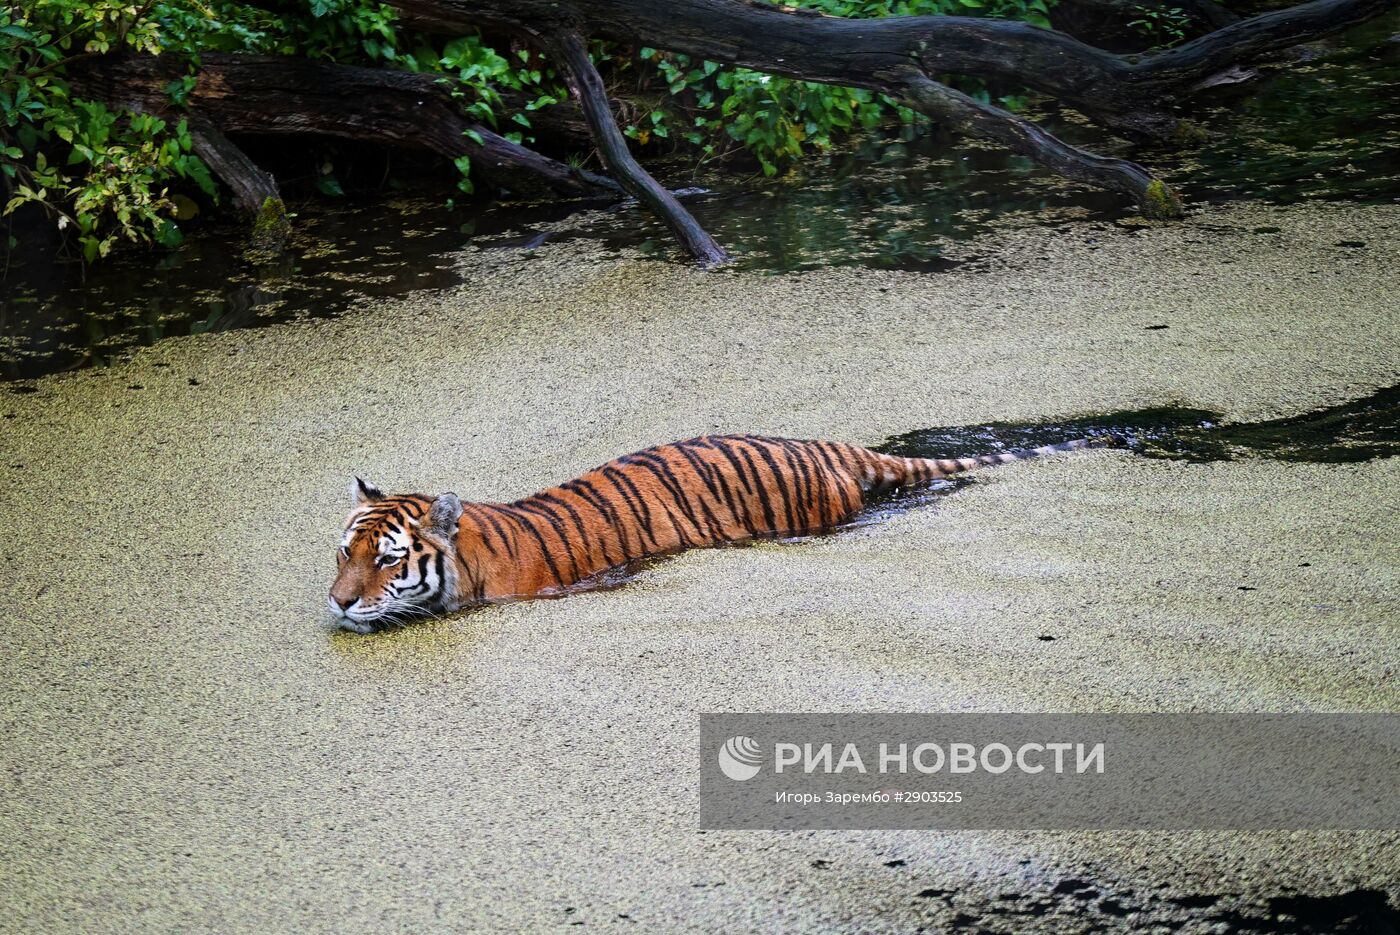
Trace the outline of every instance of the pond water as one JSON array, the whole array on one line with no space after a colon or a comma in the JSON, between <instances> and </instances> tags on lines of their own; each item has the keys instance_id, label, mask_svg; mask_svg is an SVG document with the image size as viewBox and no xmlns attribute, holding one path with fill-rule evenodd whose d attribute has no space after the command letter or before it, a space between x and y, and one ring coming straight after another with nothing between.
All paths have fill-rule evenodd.
<instances>
[{"instance_id":1,"label":"pond water","mask_svg":"<svg viewBox=\"0 0 1400 935\"><path fill-rule=\"evenodd\" d=\"M216 223L168 254L126 256L91 268L34 257L12 262L0 291L0 380L23 380L50 372L117 361L132 347L177 335L250 327L296 318L332 316L365 301L459 282L454 255L466 248L529 250L545 242L584 237L665 257L672 250L662 227L630 204L610 206L561 226L579 204L446 206L435 199L397 197L298 205L292 250L276 265L259 265L244 259L238 227ZM1018 157L989 146L951 141L940 134L901 133L870 139L803 165L801 171L780 180L707 177L686 199L702 223L736 254L743 268L780 271L847 265L934 271L951 265L949 246L984 233L993 223L1059 223L1078 218L1120 218L1125 206L1112 194L1065 185ZM1188 154L1130 150L1054 113L1037 115L1065 138L1103 152L1134 156L1164 171L1192 200L1326 198L1389 201L1400 195L1400 25L1400 14L1392 14L1310 51L1308 60L1270 71L1258 82L1213 91L1198 114L1212 139ZM697 184L686 166L672 166L670 182L678 187Z\"/></svg>"},{"instance_id":2,"label":"pond water","mask_svg":"<svg viewBox=\"0 0 1400 935\"><path fill-rule=\"evenodd\" d=\"M229 332L161 343L132 362L0 394L0 512L8 523L0 692L13 805L0 810L0 915L27 931L402 929L436 931L664 930L685 918L701 929L929 931L1384 931L1395 928L1400 841L1394 832L1205 834L895 833L753 837L695 830L696 711L1400 711L1395 572L1397 458L1331 464L1337 448L1375 447L1392 435L1399 333L1392 300L1400 205L1242 205L1092 243L1049 227L1014 231L997 262L930 275L847 267L784 277L745 270L705 276L678 264L607 258L595 243L563 244L531 262L479 251L459 258L467 283L307 327ZM964 453L1110 429L1144 452L1206 449L1188 460L1104 449L975 473L957 494L801 545L690 551L607 593L511 604L363 638L332 632L324 610L350 476L368 476L390 490L455 491L472 500L510 500L651 442L711 431L751 431ZM1335 247L1366 226L1369 249Z\"/></svg>"}]
</instances>

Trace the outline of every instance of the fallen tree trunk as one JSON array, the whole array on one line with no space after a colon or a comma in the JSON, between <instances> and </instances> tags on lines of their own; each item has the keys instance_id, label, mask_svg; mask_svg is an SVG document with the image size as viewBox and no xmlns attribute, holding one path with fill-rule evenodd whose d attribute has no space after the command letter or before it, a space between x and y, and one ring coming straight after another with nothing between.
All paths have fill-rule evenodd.
<instances>
[{"instance_id":1,"label":"fallen tree trunk","mask_svg":"<svg viewBox=\"0 0 1400 935\"><path fill-rule=\"evenodd\" d=\"M272 175L263 171L238 147L204 117L187 117L194 151L231 191L235 207L252 221L250 249L254 254L268 256L279 254L285 246L290 232L290 224L280 192Z\"/></svg>"},{"instance_id":2,"label":"fallen tree trunk","mask_svg":"<svg viewBox=\"0 0 1400 935\"><path fill-rule=\"evenodd\" d=\"M449 93L430 76L390 70L353 67L282 56L205 53L200 58L198 81L183 111L172 104L165 87L188 71L188 63L174 56L114 55L86 61L70 69L69 78L79 96L102 100L114 106L176 118L188 113L225 133L323 135L432 151L450 160L466 155L482 175L503 188L528 192L542 187L559 196L582 197L621 193L621 188L611 179L562 163L517 144L464 117ZM223 158L212 166L240 200L249 183L244 172L252 161L231 156L232 144L224 140ZM234 169L228 177L220 169Z\"/></svg>"},{"instance_id":3,"label":"fallen tree trunk","mask_svg":"<svg viewBox=\"0 0 1400 935\"><path fill-rule=\"evenodd\" d=\"M959 133L993 139L1012 151L1032 158L1066 178L1098 187L1120 192L1138 200L1146 216L1156 218L1180 217L1183 208L1179 198L1167 185L1141 166L1126 160L1098 156L1075 149L1035 124L934 81L917 72L910 72L904 97L911 107L933 118L942 126Z\"/></svg>"},{"instance_id":4,"label":"fallen tree trunk","mask_svg":"<svg viewBox=\"0 0 1400 935\"><path fill-rule=\"evenodd\" d=\"M1161 108L1178 91L1235 62L1340 31L1394 8L1398 0L1318 0L1233 23L1174 49L1148 55L1116 55L1091 46L1064 34L1009 20L947 16L900 16L876 19L842 18L750 0L391 0L409 24L457 32L486 25L534 37L572 29L590 37L632 42L798 79L885 91L891 80L913 67L931 78L947 74L1008 81L1043 92L1099 118Z\"/></svg>"},{"instance_id":5,"label":"fallen tree trunk","mask_svg":"<svg viewBox=\"0 0 1400 935\"><path fill-rule=\"evenodd\" d=\"M1064 34L1012 21L944 16L900 16L877 19L848 19L751 0L389 0L411 26L450 32L488 26L516 33L548 49L562 36L574 35L640 44L796 79L875 90L891 96L961 132L992 139L1066 177L1130 195L1147 217L1179 217L1181 201L1162 180L1135 163L1088 154L1006 111L976 101L936 80L936 75L951 74L1010 82L1050 94L1100 121L1159 138L1176 130L1171 102L1216 72L1238 61L1341 30L1393 8L1400 0L1318 0L1228 24L1177 48L1150 55L1117 55ZM675 231L680 218L664 206L657 209ZM1203 0L1208 13L1224 23L1229 15ZM590 120L595 137L617 131Z\"/></svg>"}]
</instances>

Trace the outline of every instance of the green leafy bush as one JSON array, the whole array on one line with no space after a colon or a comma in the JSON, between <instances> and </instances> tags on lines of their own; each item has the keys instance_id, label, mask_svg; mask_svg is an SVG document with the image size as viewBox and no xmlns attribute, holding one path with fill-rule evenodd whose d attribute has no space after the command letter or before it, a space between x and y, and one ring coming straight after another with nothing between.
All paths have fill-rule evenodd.
<instances>
[{"instance_id":1,"label":"green leafy bush","mask_svg":"<svg viewBox=\"0 0 1400 935\"><path fill-rule=\"evenodd\" d=\"M1155 43L1152 48L1155 50L1167 48L1185 41L1192 18L1182 9L1178 7L1165 8L1137 6L1137 18L1127 24L1142 36Z\"/></svg>"},{"instance_id":2,"label":"green leafy bush","mask_svg":"<svg viewBox=\"0 0 1400 935\"><path fill-rule=\"evenodd\" d=\"M639 57L654 69L665 90L656 107L625 131L643 145L653 140L679 137L707 157L745 151L755 158L765 175L774 175L812 149L828 149L839 137L889 121L912 123L923 118L887 97L867 91L771 76L743 68L722 69L714 62L693 62L688 56L641 48ZM838 17L865 18L925 15L963 15L1017 19L1049 29L1047 0L798 0L793 4ZM986 91L972 86L969 91L986 99ZM1003 97L1002 103L1014 107L1020 102Z\"/></svg>"},{"instance_id":3,"label":"green leafy bush","mask_svg":"<svg viewBox=\"0 0 1400 935\"><path fill-rule=\"evenodd\" d=\"M213 199L218 192L205 164L193 152L188 126L183 120L173 123L152 116L114 112L101 103L75 99L61 75L66 64L119 49L150 53L161 52L161 27L152 4L139 8L118 0L37 0L29 5L0 11L0 165L6 196L3 211L7 214L28 203L40 206L63 233L74 237L86 261L107 255L120 240L175 245L182 236L173 219L178 209L170 194L171 184L184 181Z\"/></svg>"}]
</instances>

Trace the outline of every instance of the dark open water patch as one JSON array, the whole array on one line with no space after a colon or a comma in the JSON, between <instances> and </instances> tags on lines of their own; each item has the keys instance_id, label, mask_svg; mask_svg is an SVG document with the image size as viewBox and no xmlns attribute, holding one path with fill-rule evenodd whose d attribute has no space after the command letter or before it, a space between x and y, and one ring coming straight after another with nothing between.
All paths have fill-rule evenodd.
<instances>
[{"instance_id":1,"label":"dark open water patch","mask_svg":"<svg viewBox=\"0 0 1400 935\"><path fill-rule=\"evenodd\" d=\"M779 273L847 266L918 272L941 272L963 264L948 254L1003 223L1062 225L1073 220L1114 220L1126 211L1122 198L1113 193L1071 185L1042 171L1028 159L926 126L910 127L865 137L832 153L811 156L782 179L709 178L709 189L686 202L696 217L733 255L735 269ZM592 232L610 246L635 249L658 258L675 257L673 242L665 228L649 215L630 215L626 224L596 224Z\"/></svg>"},{"instance_id":2,"label":"dark open water patch","mask_svg":"<svg viewBox=\"0 0 1400 935\"><path fill-rule=\"evenodd\" d=\"M1389 387L1357 400L1291 417L1254 422L1231 423L1209 410L1172 406L1129 410L1052 422L1004 422L913 430L872 446L875 450L904 457L955 458L1016 451L1080 439L1098 440L1105 447L1123 447L1142 457L1204 463L1260 458L1310 463L1352 463L1400 455L1400 387ZM842 529L876 525L893 516L931 504L976 482L977 470L915 488L898 488L873 498Z\"/></svg>"},{"instance_id":3,"label":"dark open water patch","mask_svg":"<svg viewBox=\"0 0 1400 935\"><path fill-rule=\"evenodd\" d=\"M417 290L447 288L463 281L455 259L466 246L526 248L547 235L519 232L566 215L579 205L495 205L466 212L429 199L397 197L343 203L294 206L293 236L285 254L272 263L257 263L245 256L243 227L220 222L172 251L159 254L125 252L87 268L37 248L12 256L0 289L0 380L23 380L58 371L120 362L135 348L170 337L261 326L287 320L335 317L356 305Z\"/></svg>"},{"instance_id":4,"label":"dark open water patch","mask_svg":"<svg viewBox=\"0 0 1400 935\"><path fill-rule=\"evenodd\" d=\"M1002 933L1020 931L1029 919L1041 919L1038 928L1053 928L1061 921L1075 931L1120 931L1127 927L1135 931L1214 931L1279 935L1400 935L1400 908L1384 890L1360 888L1326 895L1284 893L1264 898L1242 898L1239 894L1207 893L1168 896L1071 877L1059 880L1052 886L1006 891L992 901L966 899L954 891L925 889L914 894L915 899L937 898L945 907L958 910L952 930L973 933Z\"/></svg>"},{"instance_id":5,"label":"dark open water patch","mask_svg":"<svg viewBox=\"0 0 1400 935\"><path fill-rule=\"evenodd\" d=\"M1285 204L1314 198L1393 203L1400 194L1400 13L1388 14L1338 37L1298 49L1295 60L1262 69L1261 80L1213 89L1202 94L1203 109L1192 115L1210 134L1208 143L1185 157L1141 152L1143 161L1171 169L1172 178L1191 199L1212 200L1247 197Z\"/></svg>"},{"instance_id":6,"label":"dark open water patch","mask_svg":"<svg viewBox=\"0 0 1400 935\"><path fill-rule=\"evenodd\" d=\"M1270 898L1265 905L1222 912L1209 916L1211 921L1226 924L1233 932L1278 933L1282 935L1310 935L1314 933L1354 933L1358 935L1397 935L1400 931L1400 911L1383 891L1375 889L1356 889L1329 896L1283 895Z\"/></svg>"},{"instance_id":7,"label":"dark open water patch","mask_svg":"<svg viewBox=\"0 0 1400 935\"><path fill-rule=\"evenodd\" d=\"M1261 457L1298 462L1329 463L1357 462L1400 455L1400 388L1386 388L1360 399L1295 416L1256 422L1230 423L1208 410L1179 407L1160 407L1090 416L1052 423L991 423L980 425L921 429L891 438L876 449L905 457L948 458L1011 451L1085 438L1121 445L1145 457L1211 462Z\"/></svg>"}]
</instances>

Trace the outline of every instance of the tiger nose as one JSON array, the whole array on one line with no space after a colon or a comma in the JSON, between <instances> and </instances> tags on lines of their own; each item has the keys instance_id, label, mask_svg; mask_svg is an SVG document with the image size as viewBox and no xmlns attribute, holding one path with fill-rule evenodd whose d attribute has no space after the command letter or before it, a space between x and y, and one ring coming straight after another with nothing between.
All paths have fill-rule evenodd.
<instances>
[{"instance_id":1,"label":"tiger nose","mask_svg":"<svg viewBox=\"0 0 1400 935\"><path fill-rule=\"evenodd\" d=\"M342 611L346 610L359 600L358 596L353 596L346 598L332 596L332 599L335 603Z\"/></svg>"}]
</instances>

